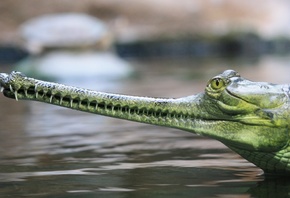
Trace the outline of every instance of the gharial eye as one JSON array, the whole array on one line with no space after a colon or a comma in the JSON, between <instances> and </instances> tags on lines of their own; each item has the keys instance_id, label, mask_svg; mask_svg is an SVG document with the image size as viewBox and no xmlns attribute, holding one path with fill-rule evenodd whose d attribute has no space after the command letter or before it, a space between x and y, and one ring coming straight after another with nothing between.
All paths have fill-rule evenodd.
<instances>
[{"instance_id":1,"label":"gharial eye","mask_svg":"<svg viewBox=\"0 0 290 198\"><path fill-rule=\"evenodd\" d=\"M213 79L212 79L210 83L210 87L215 90L221 89L221 88L225 86L225 83L223 79L221 78L215 78Z\"/></svg>"}]
</instances>

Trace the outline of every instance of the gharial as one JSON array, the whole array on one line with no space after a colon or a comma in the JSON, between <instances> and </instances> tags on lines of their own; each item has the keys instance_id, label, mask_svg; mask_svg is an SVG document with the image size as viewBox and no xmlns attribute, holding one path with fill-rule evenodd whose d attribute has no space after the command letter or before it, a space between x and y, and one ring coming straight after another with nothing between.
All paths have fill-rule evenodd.
<instances>
[{"instance_id":1,"label":"gharial","mask_svg":"<svg viewBox=\"0 0 290 198\"><path fill-rule=\"evenodd\" d=\"M281 85L264 82L253 82L241 77L236 71L231 70L227 70L208 81L204 93L174 99L170 98L166 99L162 98L140 97L106 93L89 90L60 84L51 82L47 82L27 77L22 73L13 71L11 74L1 73L0 78L1 90L6 97L18 100L33 100L52 104L78 110L134 121L176 128L213 138L221 142L250 162L263 169L266 174L290 175L290 147L289 143L290 103L290 85L286 84Z\"/></svg>"}]
</instances>

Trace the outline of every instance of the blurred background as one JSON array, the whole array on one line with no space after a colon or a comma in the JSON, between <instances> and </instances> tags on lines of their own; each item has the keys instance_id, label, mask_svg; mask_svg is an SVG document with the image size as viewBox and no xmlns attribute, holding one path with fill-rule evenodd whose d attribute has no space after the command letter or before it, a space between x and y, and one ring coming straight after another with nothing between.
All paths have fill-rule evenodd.
<instances>
[{"instance_id":1,"label":"blurred background","mask_svg":"<svg viewBox=\"0 0 290 198\"><path fill-rule=\"evenodd\" d=\"M80 1L52 0L48 2L44 1L28 0L24 2L20 0L7 1L3 0L0 4L0 26L1 30L0 41L0 62L5 65L19 66L19 70L31 73L35 76L50 77L61 77L54 73L55 68L66 70L68 77L69 73L65 66L59 68L59 61L71 60L75 55L79 55L76 51L84 50L87 57L81 55L82 61L96 59L101 60L103 55L107 56L109 64L115 66L118 61L122 66L116 69L119 75L123 76L127 73L138 72L134 63L133 67L126 65L128 62L146 62L147 68L156 62L158 66L166 65L163 70L167 71L172 62L182 60L176 64L182 67L188 63L194 73L208 65L213 71L206 69L208 77L216 73L215 68L222 65L228 68L234 66L252 66L263 65L259 72L272 76L272 71L267 71L275 61L282 65L284 60L281 56L288 54L290 49L289 35L290 13L289 2L285 0L271 1L253 1L195 0L183 0L179 2L172 0L165 0L138 2L131 0L122 1L112 0L90 0ZM82 75L93 69L93 65L83 69ZM62 16L70 14L81 14L86 16ZM268 60L271 55L280 56L273 59ZM70 66L70 73L74 73L71 69L79 66ZM50 64L48 70L45 63ZM104 64L108 62L101 62L97 64ZM281 74L285 73L281 67ZM108 51L113 52L114 57ZM96 50L101 53L96 54ZM55 61L52 65L51 61Z\"/></svg>"},{"instance_id":2,"label":"blurred background","mask_svg":"<svg viewBox=\"0 0 290 198\"><path fill-rule=\"evenodd\" d=\"M223 0L148 0L144 1L120 0L0 0L0 66L1 72L22 71L28 76L102 91L132 95L162 97L180 97L194 94L203 91L207 80L226 69L235 69L244 77L256 81L264 81L276 83L290 83L290 2L286 0L227 1ZM97 195L119 197L128 196L137 197L154 195L172 197L192 196L203 197L265 197L271 194L282 197L289 194L288 189L284 187L286 182L264 180L261 171L235 154L219 142L181 131L108 118L33 102L17 102L0 96L0 196L69 197L73 195L85 197Z\"/></svg>"}]
</instances>

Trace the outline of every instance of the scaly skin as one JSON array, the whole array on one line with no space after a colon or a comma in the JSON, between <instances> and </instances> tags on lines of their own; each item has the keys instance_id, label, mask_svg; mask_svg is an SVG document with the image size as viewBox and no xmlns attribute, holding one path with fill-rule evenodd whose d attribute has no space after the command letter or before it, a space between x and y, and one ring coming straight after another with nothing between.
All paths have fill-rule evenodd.
<instances>
[{"instance_id":1,"label":"scaly skin","mask_svg":"<svg viewBox=\"0 0 290 198\"><path fill-rule=\"evenodd\" d=\"M42 81L27 77L19 72L13 72L9 75L4 73L0 73L0 81L1 89L6 97L13 98L17 100L33 100L52 104L87 112L145 123L176 128L203 135L216 139L220 141L249 161L261 168L265 173L276 174L290 175L290 161L289 132L288 125L290 118L290 114L289 85L280 85L263 82L253 82L243 78L236 72L232 70L228 70L210 80L205 88L205 92L190 96L174 99L166 99L120 95L98 92L80 88L49 82Z\"/></svg>"}]
</instances>

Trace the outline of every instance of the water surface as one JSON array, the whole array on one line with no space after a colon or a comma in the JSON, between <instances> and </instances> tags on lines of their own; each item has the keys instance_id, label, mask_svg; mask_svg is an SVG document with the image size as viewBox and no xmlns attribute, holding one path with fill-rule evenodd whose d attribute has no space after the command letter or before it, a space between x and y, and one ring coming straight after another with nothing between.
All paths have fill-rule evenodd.
<instances>
[{"instance_id":1,"label":"water surface","mask_svg":"<svg viewBox=\"0 0 290 198\"><path fill-rule=\"evenodd\" d=\"M18 102L0 96L0 107L1 111L0 124L0 197L134 197L274 197L288 197L290 182L286 179L265 178L262 171L233 152L217 141L179 130L120 120L66 109L41 103L24 101ZM229 60L221 59L199 60L161 60L131 61L137 71L134 77L113 82L95 81L95 85L87 85L98 90L134 95L165 97L180 97L202 92L208 79L221 72L225 69L234 69L247 78L257 81L267 81L277 83L284 83L289 82L290 60L285 57L269 57L249 60ZM12 68L2 68L7 72ZM70 82L76 86L79 82Z\"/></svg>"}]
</instances>

